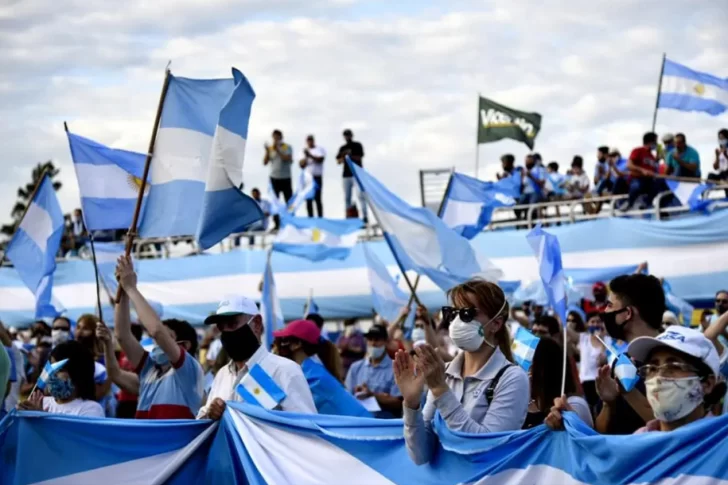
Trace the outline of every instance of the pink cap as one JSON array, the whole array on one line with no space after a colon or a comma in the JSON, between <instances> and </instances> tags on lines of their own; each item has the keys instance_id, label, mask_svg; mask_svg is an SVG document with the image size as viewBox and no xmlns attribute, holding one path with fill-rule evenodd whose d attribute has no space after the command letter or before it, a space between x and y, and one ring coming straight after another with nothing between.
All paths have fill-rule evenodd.
<instances>
[{"instance_id":1,"label":"pink cap","mask_svg":"<svg viewBox=\"0 0 728 485\"><path fill-rule=\"evenodd\" d=\"M321 333L316 324L308 320L296 320L286 325L283 329L279 330L273 332L274 337L278 338L293 337L312 344L316 344L319 342Z\"/></svg>"}]
</instances>

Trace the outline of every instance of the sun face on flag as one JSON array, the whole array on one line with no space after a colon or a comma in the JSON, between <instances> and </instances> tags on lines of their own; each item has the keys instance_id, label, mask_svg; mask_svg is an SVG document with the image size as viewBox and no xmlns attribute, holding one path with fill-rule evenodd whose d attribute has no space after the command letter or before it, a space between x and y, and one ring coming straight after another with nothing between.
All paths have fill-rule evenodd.
<instances>
[{"instance_id":1,"label":"sun face on flag","mask_svg":"<svg viewBox=\"0 0 728 485\"><path fill-rule=\"evenodd\" d=\"M261 393L261 389L258 387L257 387L253 390L253 394L255 395L259 395Z\"/></svg>"},{"instance_id":2,"label":"sun face on flag","mask_svg":"<svg viewBox=\"0 0 728 485\"><path fill-rule=\"evenodd\" d=\"M697 83L693 88L693 91L699 96L703 96L705 93L705 85L701 83Z\"/></svg>"},{"instance_id":3,"label":"sun face on flag","mask_svg":"<svg viewBox=\"0 0 728 485\"><path fill-rule=\"evenodd\" d=\"M141 186L142 180L130 174L127 177L127 182L129 186L137 192L138 192ZM146 195L149 191L150 186L147 184L144 191Z\"/></svg>"}]
</instances>

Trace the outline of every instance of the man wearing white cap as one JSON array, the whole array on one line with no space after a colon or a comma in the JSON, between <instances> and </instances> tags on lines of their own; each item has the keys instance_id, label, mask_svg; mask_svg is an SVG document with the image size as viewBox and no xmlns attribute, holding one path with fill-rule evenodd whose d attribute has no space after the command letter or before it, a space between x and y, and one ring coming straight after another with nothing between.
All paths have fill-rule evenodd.
<instances>
[{"instance_id":1,"label":"man wearing white cap","mask_svg":"<svg viewBox=\"0 0 728 485\"><path fill-rule=\"evenodd\" d=\"M725 393L725 383L716 381L719 371L719 358L714 344L698 331L687 327L672 325L656 337L640 337L630 342L627 352L633 359L642 364L638 369L638 373L645 381L647 397L656 419L648 422L644 428L638 429L637 433L649 431L671 431L709 415L709 408L717 403Z\"/></svg>"},{"instance_id":2,"label":"man wearing white cap","mask_svg":"<svg viewBox=\"0 0 728 485\"><path fill-rule=\"evenodd\" d=\"M214 380L205 406L201 407L197 419L220 419L225 409L225 401L244 401L235 389L250 370L257 365L266 373L285 394L285 398L281 400L277 409L302 413L317 413L311 392L300 366L293 361L270 353L260 342L263 331L262 318L254 301L242 296L228 296L220 303L216 312L205 320L205 324L216 324L221 333L220 339L223 347L231 359L230 363L219 370Z\"/></svg>"}]
</instances>

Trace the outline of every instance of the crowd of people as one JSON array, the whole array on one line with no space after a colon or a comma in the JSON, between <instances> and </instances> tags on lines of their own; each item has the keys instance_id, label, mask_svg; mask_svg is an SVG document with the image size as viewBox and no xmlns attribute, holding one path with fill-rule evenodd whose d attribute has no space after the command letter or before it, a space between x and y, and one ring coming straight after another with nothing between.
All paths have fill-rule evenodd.
<instances>
[{"instance_id":1,"label":"crowd of people","mask_svg":"<svg viewBox=\"0 0 728 485\"><path fill-rule=\"evenodd\" d=\"M625 158L618 147L599 146L597 150L595 170L592 178L584 171L584 159L578 155L574 156L569 169L564 173L560 173L560 164L554 161L545 164L539 152L526 155L523 166L516 166L514 155L506 154L501 157L502 171L496 175L499 180L521 174L521 194L517 204L532 204L560 200L581 199L611 195L626 195L628 199L619 206L623 210L650 207L656 195L669 190L665 180L669 177L678 177L686 181L703 179L700 156L696 149L689 145L685 134L664 134L660 145L657 133L649 132L642 137L642 144L634 148ZM728 129L721 129L718 133L718 146L715 150L712 166L714 172L709 173L706 179L719 184L728 184ZM675 204L674 199L665 198L664 205ZM526 211L517 211L517 215L522 219ZM594 204L594 211L600 206Z\"/></svg>"},{"instance_id":2,"label":"crowd of people","mask_svg":"<svg viewBox=\"0 0 728 485\"><path fill-rule=\"evenodd\" d=\"M221 419L229 402L252 400L244 390L246 379L269 379L282 392L269 408L284 411L381 418L402 418L407 448L413 461L421 465L432 459L438 438L432 427L437 412L451 430L476 434L525 429L544 424L555 430L563 429L563 412L572 411L588 426L603 434L625 434L673 430L724 413L728 355L728 290L716 292L715 313L705 313L699 329L677 325L675 315L667 311L662 281L641 271L594 285L592 296L570 306L565 329L547 307L529 303L512 308L504 291L497 284L475 278L448 291L449 304L433 314L419 307L412 328L404 328L408 308L392 323L377 317L365 333L355 319L344 322L344 330L334 340L324 328L324 317L312 313L273 332L274 341L266 346L264 325L258 304L242 295L224 296L217 310L204 320L204 336L187 321L161 318L137 287L137 278L130 258L120 257L115 273L123 292L115 307L113 332L94 315L84 315L75 322L59 316L50 327L41 321L24 331L0 327L0 399L5 413L14 408L66 415L147 419ZM627 392L617 377L607 348L625 352L635 365L641 381ZM523 327L540 339L527 369L516 363L512 349L514 335ZM53 375L41 377L46 361L65 364ZM564 394L561 390L564 345L568 356Z\"/></svg>"}]
</instances>

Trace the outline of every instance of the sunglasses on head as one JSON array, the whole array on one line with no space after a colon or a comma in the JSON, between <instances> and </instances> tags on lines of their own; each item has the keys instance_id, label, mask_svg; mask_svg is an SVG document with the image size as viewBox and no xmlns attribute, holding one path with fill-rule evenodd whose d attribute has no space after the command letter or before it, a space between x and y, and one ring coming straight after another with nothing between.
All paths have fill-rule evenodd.
<instances>
[{"instance_id":1,"label":"sunglasses on head","mask_svg":"<svg viewBox=\"0 0 728 485\"><path fill-rule=\"evenodd\" d=\"M459 316L462 322L467 323L472 322L478 312L477 308L472 307L466 308L460 308L460 309L448 306L445 306L441 309L443 317L443 320L447 322L452 322L456 316Z\"/></svg>"}]
</instances>

